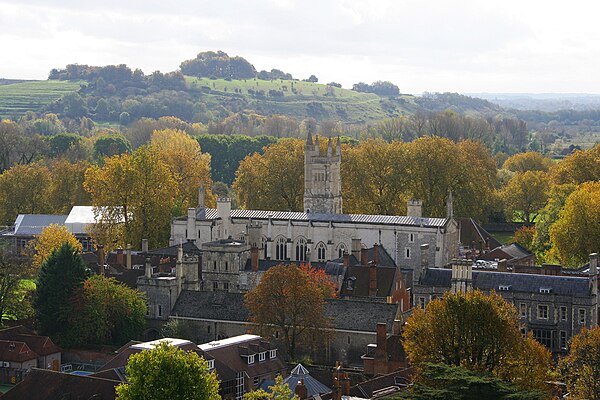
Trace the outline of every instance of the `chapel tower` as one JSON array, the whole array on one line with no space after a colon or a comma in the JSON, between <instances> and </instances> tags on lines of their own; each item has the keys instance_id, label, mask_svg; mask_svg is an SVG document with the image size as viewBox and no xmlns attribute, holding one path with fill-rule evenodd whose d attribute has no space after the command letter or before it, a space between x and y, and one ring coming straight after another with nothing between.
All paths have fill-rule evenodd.
<instances>
[{"instance_id":1,"label":"chapel tower","mask_svg":"<svg viewBox=\"0 0 600 400\"><path fill-rule=\"evenodd\" d=\"M321 154L318 136L313 143L312 134L308 133L305 148L305 170L304 211L315 213L342 214L341 177L341 146L339 136L334 150L331 137L328 140L326 154Z\"/></svg>"}]
</instances>

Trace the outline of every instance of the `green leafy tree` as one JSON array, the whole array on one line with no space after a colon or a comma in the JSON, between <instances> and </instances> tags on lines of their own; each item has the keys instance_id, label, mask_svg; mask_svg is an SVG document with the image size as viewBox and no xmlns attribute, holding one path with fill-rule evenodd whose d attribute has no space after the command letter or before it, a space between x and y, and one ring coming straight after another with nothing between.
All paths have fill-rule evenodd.
<instances>
[{"instance_id":1,"label":"green leafy tree","mask_svg":"<svg viewBox=\"0 0 600 400\"><path fill-rule=\"evenodd\" d=\"M547 368L551 357L549 351L531 339L523 338L519 329L519 319L515 308L496 293L486 295L479 291L464 293L446 293L442 298L431 301L425 310L416 309L406 322L403 344L411 363L418 367L424 363L442 363L480 373L486 373L513 382L524 388L544 390L547 377ZM421 379L418 371L417 380Z\"/></svg>"},{"instance_id":2,"label":"green leafy tree","mask_svg":"<svg viewBox=\"0 0 600 400\"><path fill-rule=\"evenodd\" d=\"M575 399L600 399L600 327L597 326L590 330L584 329L572 339L569 348L569 354L559 362L559 369L567 384L571 396Z\"/></svg>"},{"instance_id":3,"label":"green leafy tree","mask_svg":"<svg viewBox=\"0 0 600 400\"><path fill-rule=\"evenodd\" d=\"M107 134L101 136L95 141L94 146L94 156L98 159L105 157L109 157L122 154L131 152L131 146L128 140L123 136L119 134Z\"/></svg>"},{"instance_id":4,"label":"green leafy tree","mask_svg":"<svg viewBox=\"0 0 600 400\"><path fill-rule=\"evenodd\" d=\"M136 290L131 289L112 278L107 278L102 275L96 275L87 279L81 288L76 291L73 298L74 307L69 320L70 332L69 342L73 345L107 344L122 345L133 338L139 338L145 326L145 318L147 307L143 294Z\"/></svg>"},{"instance_id":5,"label":"green leafy tree","mask_svg":"<svg viewBox=\"0 0 600 400\"><path fill-rule=\"evenodd\" d=\"M61 156L66 153L70 150L80 145L82 137L76 134L70 133L62 133L49 138L50 155L53 157L57 157Z\"/></svg>"},{"instance_id":6,"label":"green leafy tree","mask_svg":"<svg viewBox=\"0 0 600 400\"><path fill-rule=\"evenodd\" d=\"M30 279L33 274L31 266L24 258L13 253L0 246L0 321L4 321L8 319L19 319L28 317L31 313L31 301L30 297L31 291L31 285L27 285L26 279Z\"/></svg>"},{"instance_id":7,"label":"green leafy tree","mask_svg":"<svg viewBox=\"0 0 600 400\"><path fill-rule=\"evenodd\" d=\"M421 381L416 383L407 391L399 395L391 396L390 399L422 400L477 400L481 399L496 400L542 400L547 398L547 393L535 391L522 390L517 386L487 374L473 372L465 368L443 364L424 363Z\"/></svg>"},{"instance_id":8,"label":"green leafy tree","mask_svg":"<svg viewBox=\"0 0 600 400\"><path fill-rule=\"evenodd\" d=\"M137 400L158 399L181 400L216 400L221 399L219 392L219 384L215 371L209 372L207 362L195 352L186 352L181 349L162 342L153 349L143 351L133 355L129 359L126 367L127 383L120 384L116 389L117 395L117 400Z\"/></svg>"},{"instance_id":9,"label":"green leafy tree","mask_svg":"<svg viewBox=\"0 0 600 400\"><path fill-rule=\"evenodd\" d=\"M281 375L278 375L275 379L275 383L273 386L269 386L269 392L262 389L249 392L244 395L244 400L300 400L298 396L294 394L290 388L287 384L283 383L283 379Z\"/></svg>"},{"instance_id":10,"label":"green leafy tree","mask_svg":"<svg viewBox=\"0 0 600 400\"><path fill-rule=\"evenodd\" d=\"M77 289L81 288L88 275L88 271L80 253L69 244L65 243L48 257L42 265L38 275L37 288L33 304L37 320L42 334L48 335L60 342L69 335L69 317L74 307L73 296Z\"/></svg>"}]
</instances>

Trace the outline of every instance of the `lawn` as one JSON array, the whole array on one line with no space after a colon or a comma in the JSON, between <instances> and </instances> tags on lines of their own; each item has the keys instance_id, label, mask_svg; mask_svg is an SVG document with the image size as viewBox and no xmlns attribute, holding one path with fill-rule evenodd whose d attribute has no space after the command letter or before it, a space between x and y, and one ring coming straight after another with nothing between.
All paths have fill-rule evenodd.
<instances>
[{"instance_id":1,"label":"lawn","mask_svg":"<svg viewBox=\"0 0 600 400\"><path fill-rule=\"evenodd\" d=\"M0 118L7 118L21 115L28 111L37 111L46 105L60 98L66 94L78 90L82 81L67 81L50 80L46 81L29 81L0 85Z\"/></svg>"}]
</instances>

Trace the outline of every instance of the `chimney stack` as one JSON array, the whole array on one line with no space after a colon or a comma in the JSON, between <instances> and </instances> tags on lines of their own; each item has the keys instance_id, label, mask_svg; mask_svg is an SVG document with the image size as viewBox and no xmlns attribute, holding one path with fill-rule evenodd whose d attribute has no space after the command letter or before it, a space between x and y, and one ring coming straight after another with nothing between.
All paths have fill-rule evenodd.
<instances>
[{"instance_id":1,"label":"chimney stack","mask_svg":"<svg viewBox=\"0 0 600 400\"><path fill-rule=\"evenodd\" d=\"M414 217L418 217L418 218L422 217L422 211L423 201L419 200L412 199L407 202L407 216Z\"/></svg>"},{"instance_id":2,"label":"chimney stack","mask_svg":"<svg viewBox=\"0 0 600 400\"><path fill-rule=\"evenodd\" d=\"M375 243L373 246L373 260L378 266L380 263L379 244Z\"/></svg>"},{"instance_id":3,"label":"chimney stack","mask_svg":"<svg viewBox=\"0 0 600 400\"><path fill-rule=\"evenodd\" d=\"M304 378L301 378L298 382L295 389L295 393L298 397L301 400L306 400L308 397L308 390L304 382Z\"/></svg>"},{"instance_id":4,"label":"chimney stack","mask_svg":"<svg viewBox=\"0 0 600 400\"><path fill-rule=\"evenodd\" d=\"M259 249L256 247L252 247L251 250L251 266L252 272L258 272L259 268Z\"/></svg>"},{"instance_id":5,"label":"chimney stack","mask_svg":"<svg viewBox=\"0 0 600 400\"><path fill-rule=\"evenodd\" d=\"M151 261L150 257L146 257L145 264L145 274L146 278L151 278L152 276L152 268Z\"/></svg>"},{"instance_id":6,"label":"chimney stack","mask_svg":"<svg viewBox=\"0 0 600 400\"><path fill-rule=\"evenodd\" d=\"M498 261L497 267L497 271L500 272L506 272L508 271L507 264L507 260L505 259L501 259L503 260Z\"/></svg>"},{"instance_id":7,"label":"chimney stack","mask_svg":"<svg viewBox=\"0 0 600 400\"><path fill-rule=\"evenodd\" d=\"M200 210L205 208L205 190L204 185L205 184L201 183L198 192L198 209Z\"/></svg>"},{"instance_id":8,"label":"chimney stack","mask_svg":"<svg viewBox=\"0 0 600 400\"><path fill-rule=\"evenodd\" d=\"M186 241L187 240L195 241L197 239L196 224L196 209L194 208L188 208L187 215L186 237Z\"/></svg>"},{"instance_id":9,"label":"chimney stack","mask_svg":"<svg viewBox=\"0 0 600 400\"><path fill-rule=\"evenodd\" d=\"M364 248L361 248L360 257L360 261L362 266L367 266L369 262L368 257L368 249Z\"/></svg>"},{"instance_id":10,"label":"chimney stack","mask_svg":"<svg viewBox=\"0 0 600 400\"><path fill-rule=\"evenodd\" d=\"M106 263L104 250L104 246L102 245L98 245L97 248L98 268L99 268L98 273L101 275L106 273L105 267Z\"/></svg>"},{"instance_id":11,"label":"chimney stack","mask_svg":"<svg viewBox=\"0 0 600 400\"><path fill-rule=\"evenodd\" d=\"M343 255L343 266L347 268L348 267L349 267L350 262L349 257L350 255L346 252L344 252Z\"/></svg>"},{"instance_id":12,"label":"chimney stack","mask_svg":"<svg viewBox=\"0 0 600 400\"><path fill-rule=\"evenodd\" d=\"M589 262L589 275L593 276L598 274L598 253L591 253L589 257L590 261Z\"/></svg>"},{"instance_id":13,"label":"chimney stack","mask_svg":"<svg viewBox=\"0 0 600 400\"><path fill-rule=\"evenodd\" d=\"M147 253L149 249L148 244L148 239L142 239L141 244L141 250L143 253Z\"/></svg>"},{"instance_id":14,"label":"chimney stack","mask_svg":"<svg viewBox=\"0 0 600 400\"><path fill-rule=\"evenodd\" d=\"M129 244L127 245L126 256L126 265L127 269L131 269L132 267L132 254L131 245Z\"/></svg>"},{"instance_id":15,"label":"chimney stack","mask_svg":"<svg viewBox=\"0 0 600 400\"><path fill-rule=\"evenodd\" d=\"M375 358L379 360L387 360L387 328L386 323L377 323L376 338L376 343L377 345L375 353Z\"/></svg>"},{"instance_id":16,"label":"chimney stack","mask_svg":"<svg viewBox=\"0 0 600 400\"><path fill-rule=\"evenodd\" d=\"M116 263L119 265L125 265L124 258L123 249L117 249L116 252Z\"/></svg>"},{"instance_id":17,"label":"chimney stack","mask_svg":"<svg viewBox=\"0 0 600 400\"><path fill-rule=\"evenodd\" d=\"M369 272L369 297L375 297L377 294L378 287L377 280L377 264L374 263L370 263Z\"/></svg>"}]
</instances>

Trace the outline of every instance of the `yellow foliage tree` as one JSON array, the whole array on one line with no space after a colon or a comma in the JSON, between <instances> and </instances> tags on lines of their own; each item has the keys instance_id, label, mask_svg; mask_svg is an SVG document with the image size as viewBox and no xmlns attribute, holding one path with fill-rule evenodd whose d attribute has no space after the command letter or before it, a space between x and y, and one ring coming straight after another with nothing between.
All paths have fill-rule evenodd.
<instances>
[{"instance_id":1,"label":"yellow foliage tree","mask_svg":"<svg viewBox=\"0 0 600 400\"><path fill-rule=\"evenodd\" d=\"M65 214L69 212L74 205L90 205L90 194L84 190L83 184L85 177L85 171L92 165L87 161L79 161L72 163L65 159L59 159L51 162L50 167L51 182L49 187L48 196L48 203L50 208L54 213L61 214Z\"/></svg>"},{"instance_id":2,"label":"yellow foliage tree","mask_svg":"<svg viewBox=\"0 0 600 400\"><path fill-rule=\"evenodd\" d=\"M600 182L589 182L580 185L578 189L569 195L557 221L550 228L550 239L555 253L563 265L570 267L576 267L586 262L590 253L599 252L600 242Z\"/></svg>"},{"instance_id":3,"label":"yellow foliage tree","mask_svg":"<svg viewBox=\"0 0 600 400\"><path fill-rule=\"evenodd\" d=\"M504 201L507 218L515 217L527 223L530 223L535 221L539 212L545 205L548 199L548 195L550 188L548 173L541 171L525 171L527 172L515 174L506 185L502 191L502 197Z\"/></svg>"},{"instance_id":4,"label":"yellow foliage tree","mask_svg":"<svg viewBox=\"0 0 600 400\"><path fill-rule=\"evenodd\" d=\"M210 166L211 158L210 154L203 154L198 141L183 131L174 129L155 130L151 138L151 147L155 149L158 157L168 168L178 188L178 194L175 205L182 211L197 205L198 188L203 185L205 189L205 201L207 206L215 207L215 197L212 191L212 183Z\"/></svg>"},{"instance_id":5,"label":"yellow foliage tree","mask_svg":"<svg viewBox=\"0 0 600 400\"><path fill-rule=\"evenodd\" d=\"M591 149L587 150L580 150L576 151L558 163L552 168L551 173L553 181L558 184L565 184L570 183L575 184L579 184L590 181L596 181L600 180L600 144L598 144Z\"/></svg>"},{"instance_id":6,"label":"yellow foliage tree","mask_svg":"<svg viewBox=\"0 0 600 400\"><path fill-rule=\"evenodd\" d=\"M600 327L597 326L589 330L583 329L578 335L574 336L570 344L569 353L565 358L560 361L559 368L567 384L568 389L573 399L600 399Z\"/></svg>"},{"instance_id":7,"label":"yellow foliage tree","mask_svg":"<svg viewBox=\"0 0 600 400\"><path fill-rule=\"evenodd\" d=\"M165 163L161 161L154 148L142 146L133 153L107 158L103 167L93 167L86 170L84 186L91 196L92 204L95 208L97 222L90 233L96 243L104 245L107 251L117 248L123 248L128 244L135 246L144 238L148 239L151 247L165 245L168 241L170 220L175 199L177 195L177 185Z\"/></svg>"},{"instance_id":8,"label":"yellow foliage tree","mask_svg":"<svg viewBox=\"0 0 600 400\"><path fill-rule=\"evenodd\" d=\"M508 158L503 164L503 168L513 172L522 173L528 171L548 171L552 165L552 160L549 158L544 156L540 153L536 152L526 152L524 153L518 153Z\"/></svg>"},{"instance_id":9,"label":"yellow foliage tree","mask_svg":"<svg viewBox=\"0 0 600 400\"><path fill-rule=\"evenodd\" d=\"M73 249L82 252L82 245L73 234L69 231L67 227L62 225L52 224L43 229L40 235L37 235L33 240L28 243L28 251L32 253L32 266L36 269L40 267L43 263L53 252L61 247L65 243L69 243Z\"/></svg>"},{"instance_id":10,"label":"yellow foliage tree","mask_svg":"<svg viewBox=\"0 0 600 400\"><path fill-rule=\"evenodd\" d=\"M291 211L301 211L303 207L304 179L304 141L299 139L283 139L267 147L263 156L257 153L248 156L241 161L236 176L233 187L237 194L240 207L248 209L257 209Z\"/></svg>"},{"instance_id":11,"label":"yellow foliage tree","mask_svg":"<svg viewBox=\"0 0 600 400\"><path fill-rule=\"evenodd\" d=\"M416 309L408 319L403 334L403 345L412 364L418 367L422 362L442 363L454 366L459 366L475 372L484 372L515 383L524 388L544 390L551 356L550 352L530 338L524 338L519 329L519 319L515 308L496 293L486 295L476 290L468 293L446 293L442 298L431 301L427 306L426 310Z\"/></svg>"},{"instance_id":12,"label":"yellow foliage tree","mask_svg":"<svg viewBox=\"0 0 600 400\"><path fill-rule=\"evenodd\" d=\"M11 168L0 175L0 225L9 225L13 224L18 214L25 214L46 213L50 211L47 199L47 193L51 180L50 172L46 166L39 162L23 165L16 165Z\"/></svg>"}]
</instances>

